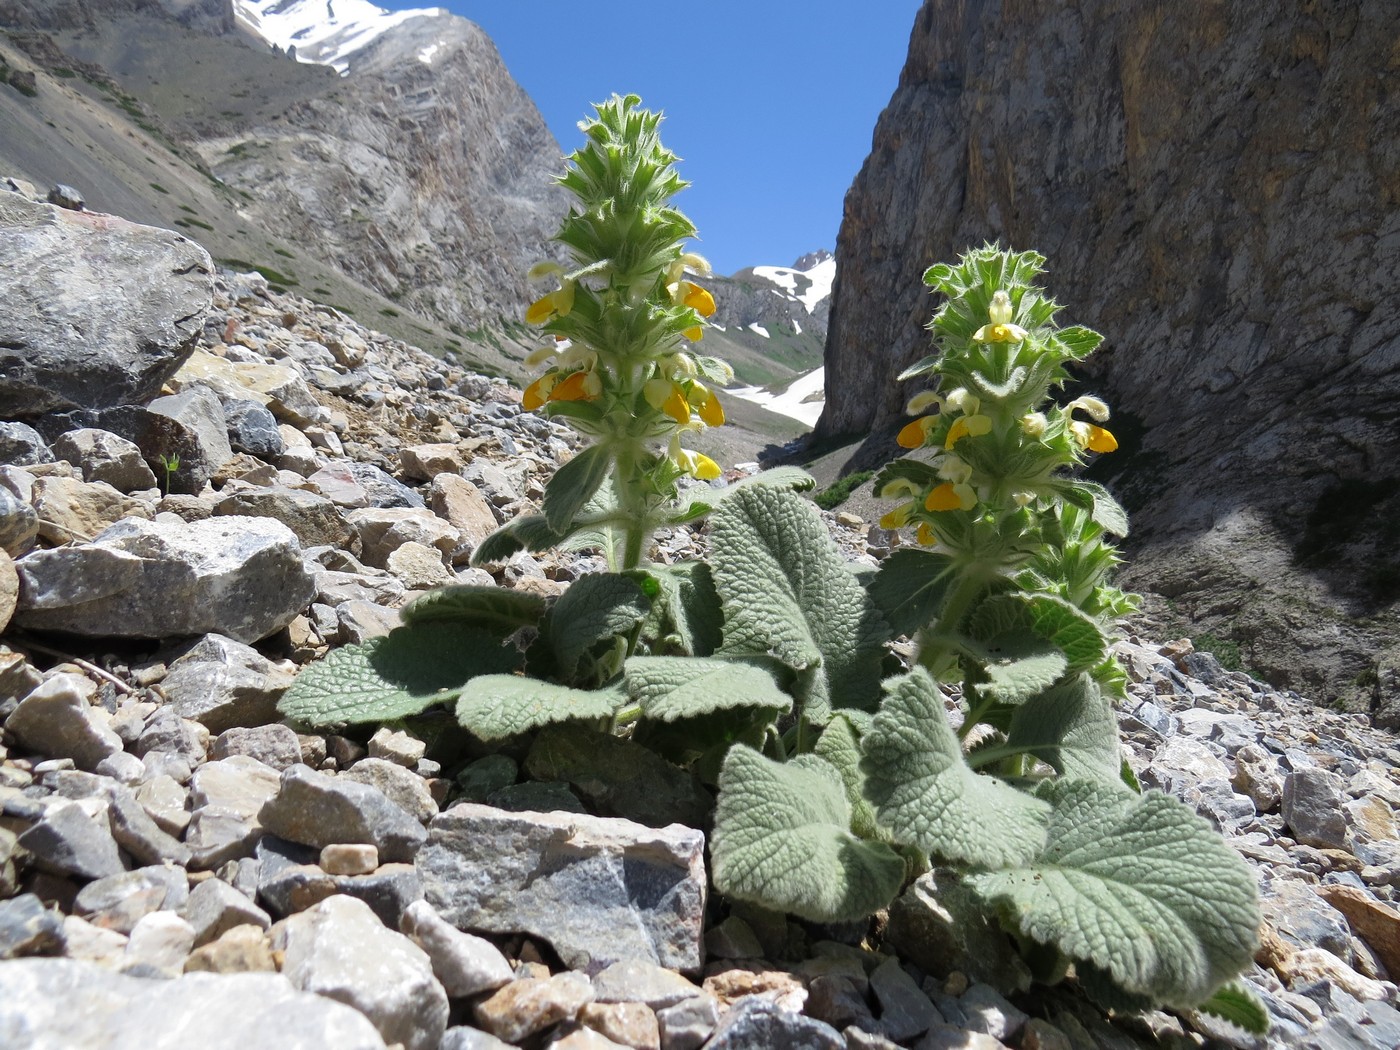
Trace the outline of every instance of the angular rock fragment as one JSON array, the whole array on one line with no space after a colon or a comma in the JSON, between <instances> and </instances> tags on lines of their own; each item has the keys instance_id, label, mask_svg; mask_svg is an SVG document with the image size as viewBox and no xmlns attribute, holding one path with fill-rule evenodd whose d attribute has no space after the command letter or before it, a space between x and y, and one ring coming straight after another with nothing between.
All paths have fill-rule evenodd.
<instances>
[{"instance_id":1,"label":"angular rock fragment","mask_svg":"<svg viewBox=\"0 0 1400 1050\"><path fill-rule=\"evenodd\" d=\"M485 939L460 931L444 920L426 900L419 900L405 909L399 928L428 954L435 974L450 998L467 997L502 987L514 980L510 964L497 948Z\"/></svg>"},{"instance_id":2,"label":"angular rock fragment","mask_svg":"<svg viewBox=\"0 0 1400 1050\"><path fill-rule=\"evenodd\" d=\"M77 674L62 673L52 676L22 699L5 723L6 729L22 747L44 756L71 758L81 769L92 770L105 758L124 749L120 737L92 712L87 698L92 692L92 684Z\"/></svg>"},{"instance_id":3,"label":"angular rock fragment","mask_svg":"<svg viewBox=\"0 0 1400 1050\"><path fill-rule=\"evenodd\" d=\"M416 862L428 901L456 927L496 932L525 932L549 941L568 966L594 974L621 960L640 959L682 971L697 971L703 963L702 933L706 884L702 833L678 826L654 830L626 820L561 813L513 813L465 802L435 817Z\"/></svg>"},{"instance_id":4,"label":"angular rock fragment","mask_svg":"<svg viewBox=\"0 0 1400 1050\"><path fill-rule=\"evenodd\" d=\"M376 846L384 861L411 861L426 835L422 825L378 790L368 785L326 776L303 766L293 766L283 772L278 793L261 808L260 821L266 829L282 838L318 849L336 843L368 843Z\"/></svg>"}]
</instances>

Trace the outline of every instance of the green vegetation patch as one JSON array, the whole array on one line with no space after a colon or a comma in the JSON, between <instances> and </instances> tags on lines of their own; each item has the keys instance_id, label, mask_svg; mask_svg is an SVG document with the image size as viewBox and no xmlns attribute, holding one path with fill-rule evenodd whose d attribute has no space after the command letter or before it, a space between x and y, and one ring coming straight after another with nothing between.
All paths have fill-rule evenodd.
<instances>
[{"instance_id":1,"label":"green vegetation patch","mask_svg":"<svg viewBox=\"0 0 1400 1050\"><path fill-rule=\"evenodd\" d=\"M822 509L831 510L845 502L858 486L873 476L874 472L869 470L853 472L841 478L825 489L814 496L813 501Z\"/></svg>"}]
</instances>

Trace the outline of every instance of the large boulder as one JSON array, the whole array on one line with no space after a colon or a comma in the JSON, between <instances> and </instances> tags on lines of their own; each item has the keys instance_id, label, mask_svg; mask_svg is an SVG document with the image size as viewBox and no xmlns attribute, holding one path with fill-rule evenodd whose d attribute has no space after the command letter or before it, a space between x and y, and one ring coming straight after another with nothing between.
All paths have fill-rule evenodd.
<instances>
[{"instance_id":1,"label":"large boulder","mask_svg":"<svg viewBox=\"0 0 1400 1050\"><path fill-rule=\"evenodd\" d=\"M6 245L0 262L0 372L0 418L17 419L80 408L99 408L151 399L191 352L212 302L214 269L207 251L181 235L102 214L71 211L26 199L17 193L0 195L0 238Z\"/></svg>"},{"instance_id":2,"label":"large boulder","mask_svg":"<svg viewBox=\"0 0 1400 1050\"><path fill-rule=\"evenodd\" d=\"M159 638L219 633L250 644L287 625L312 600L315 582L306 569L296 537L285 525L267 518L220 517L201 521L170 523L127 518L105 530L90 543L34 552L15 563L20 577L20 608L14 621L28 628L102 637Z\"/></svg>"},{"instance_id":3,"label":"large boulder","mask_svg":"<svg viewBox=\"0 0 1400 1050\"><path fill-rule=\"evenodd\" d=\"M1235 638L1254 671L1321 700L1380 702L1385 667L1400 659L1400 562L1393 524L1400 512L1400 437L1392 408L1400 391L1400 341L1391 288L1400 266L1400 102L1383 91L1380 72L1391 62L1393 5L1365 0L1328 14L1231 0L1211 5L1163 5L1147 0L1093 0L1044 8L927 0L917 17L902 78L874 133L873 149L846 198L826 357L827 399L819 437L874 433L887 446L915 386L895 382L899 371L931 350L924 326L935 306L920 278L926 268L986 241L1044 252L1064 322L1088 324L1108 337L1086 379L1112 406L1120 449L1094 468L1135 512L1128 585L1168 596L1191 630Z\"/></svg>"}]
</instances>

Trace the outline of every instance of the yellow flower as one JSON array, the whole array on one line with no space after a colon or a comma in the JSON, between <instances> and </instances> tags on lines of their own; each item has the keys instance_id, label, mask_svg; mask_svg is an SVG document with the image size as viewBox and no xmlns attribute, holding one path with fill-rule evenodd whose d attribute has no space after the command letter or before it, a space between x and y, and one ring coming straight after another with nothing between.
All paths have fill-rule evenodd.
<instances>
[{"instance_id":1,"label":"yellow flower","mask_svg":"<svg viewBox=\"0 0 1400 1050\"><path fill-rule=\"evenodd\" d=\"M927 522L921 522L916 532L916 538L918 543L924 546L934 546L937 542L937 537L932 528Z\"/></svg>"},{"instance_id":2,"label":"yellow flower","mask_svg":"<svg viewBox=\"0 0 1400 1050\"><path fill-rule=\"evenodd\" d=\"M684 330L683 334L685 338L691 342L699 342L703 336L703 328L699 325L695 325Z\"/></svg>"},{"instance_id":3,"label":"yellow flower","mask_svg":"<svg viewBox=\"0 0 1400 1050\"><path fill-rule=\"evenodd\" d=\"M1096 422L1102 423L1110 419L1110 409L1102 399L1092 395L1082 395L1069 403L1066 407L1066 411L1072 411L1076 409L1082 409Z\"/></svg>"},{"instance_id":4,"label":"yellow flower","mask_svg":"<svg viewBox=\"0 0 1400 1050\"><path fill-rule=\"evenodd\" d=\"M702 420L709 426L719 426L725 423L725 415L718 397L701 383L693 381L690 385L688 399Z\"/></svg>"},{"instance_id":5,"label":"yellow flower","mask_svg":"<svg viewBox=\"0 0 1400 1050\"><path fill-rule=\"evenodd\" d=\"M911 501L890 510L879 519L879 524L881 528L889 530L897 530L908 524L910 516L918 507L917 501Z\"/></svg>"},{"instance_id":6,"label":"yellow flower","mask_svg":"<svg viewBox=\"0 0 1400 1050\"><path fill-rule=\"evenodd\" d=\"M1013 310L1009 297L1005 291L1000 290L994 293L989 309L989 318L992 324L981 326L972 338L978 342L1022 342L1027 336L1026 330L1012 323Z\"/></svg>"},{"instance_id":7,"label":"yellow flower","mask_svg":"<svg viewBox=\"0 0 1400 1050\"><path fill-rule=\"evenodd\" d=\"M560 288L541 297L532 303L527 310L525 317L527 323L538 325L546 323L555 316L563 317L568 315L572 308L575 295L575 287L572 281L566 281Z\"/></svg>"},{"instance_id":8,"label":"yellow flower","mask_svg":"<svg viewBox=\"0 0 1400 1050\"><path fill-rule=\"evenodd\" d=\"M1028 437L1038 439L1043 436L1048 426L1048 420L1042 412L1033 412L1021 417L1020 423L1022 430Z\"/></svg>"},{"instance_id":9,"label":"yellow flower","mask_svg":"<svg viewBox=\"0 0 1400 1050\"><path fill-rule=\"evenodd\" d=\"M972 415L978 413L980 406L980 399L965 388L959 386L949 393L945 398L946 410L951 412L955 411L967 415Z\"/></svg>"},{"instance_id":10,"label":"yellow flower","mask_svg":"<svg viewBox=\"0 0 1400 1050\"><path fill-rule=\"evenodd\" d=\"M943 401L935 391L922 391L911 398L906 405L906 414L917 416L926 412L929 408L940 405Z\"/></svg>"},{"instance_id":11,"label":"yellow flower","mask_svg":"<svg viewBox=\"0 0 1400 1050\"><path fill-rule=\"evenodd\" d=\"M992 421L990 417L979 414L962 416L955 421L946 435L944 449L952 449L957 442L965 436L976 437L989 433L992 427Z\"/></svg>"},{"instance_id":12,"label":"yellow flower","mask_svg":"<svg viewBox=\"0 0 1400 1050\"><path fill-rule=\"evenodd\" d=\"M1115 451L1118 446L1117 440L1111 432L1094 424L1077 421L1071 421L1068 428L1072 438L1080 448L1102 453Z\"/></svg>"},{"instance_id":13,"label":"yellow flower","mask_svg":"<svg viewBox=\"0 0 1400 1050\"><path fill-rule=\"evenodd\" d=\"M929 434L933 427L937 423L938 417L930 415L912 421L904 426L897 435L896 441L900 447L908 449L917 449L921 447L927 442Z\"/></svg>"},{"instance_id":14,"label":"yellow flower","mask_svg":"<svg viewBox=\"0 0 1400 1050\"><path fill-rule=\"evenodd\" d=\"M972 467L956 455L950 453L940 457L937 464L937 474L942 480L951 482L955 484L961 484L969 481L973 472Z\"/></svg>"},{"instance_id":15,"label":"yellow flower","mask_svg":"<svg viewBox=\"0 0 1400 1050\"><path fill-rule=\"evenodd\" d=\"M589 370L580 370L572 373L566 378L554 385L548 395L548 401L570 401L593 400L600 396L602 392L601 380L597 373Z\"/></svg>"},{"instance_id":16,"label":"yellow flower","mask_svg":"<svg viewBox=\"0 0 1400 1050\"><path fill-rule=\"evenodd\" d=\"M689 281L681 281L679 285L679 303L693 309L703 317L710 317L715 313L716 309L715 301L711 293L704 288Z\"/></svg>"},{"instance_id":17,"label":"yellow flower","mask_svg":"<svg viewBox=\"0 0 1400 1050\"><path fill-rule=\"evenodd\" d=\"M525 388L522 398L522 407L528 411L534 411L543 405L549 398L550 391L560 378L558 373L551 371L541 376Z\"/></svg>"},{"instance_id":18,"label":"yellow flower","mask_svg":"<svg viewBox=\"0 0 1400 1050\"><path fill-rule=\"evenodd\" d=\"M643 385L643 393L646 400L655 410L662 412L674 419L679 424L685 424L690 421L691 407L687 401L683 389L679 384L663 378L653 378Z\"/></svg>"},{"instance_id":19,"label":"yellow flower","mask_svg":"<svg viewBox=\"0 0 1400 1050\"><path fill-rule=\"evenodd\" d=\"M930 491L924 502L925 509L932 512L938 512L954 510L970 510L977 502L976 493L969 484L946 482L937 486Z\"/></svg>"}]
</instances>

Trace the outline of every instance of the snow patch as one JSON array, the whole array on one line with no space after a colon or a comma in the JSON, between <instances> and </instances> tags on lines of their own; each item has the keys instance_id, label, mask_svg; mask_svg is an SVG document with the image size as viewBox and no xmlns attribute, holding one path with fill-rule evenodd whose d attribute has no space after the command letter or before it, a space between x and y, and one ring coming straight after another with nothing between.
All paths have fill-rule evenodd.
<instances>
[{"instance_id":1,"label":"snow patch","mask_svg":"<svg viewBox=\"0 0 1400 1050\"><path fill-rule=\"evenodd\" d=\"M759 387L747 387L731 389L728 394L761 406L769 410L798 420L809 427L813 427L820 416L824 406L824 368L819 367L794 380L784 391L774 393Z\"/></svg>"},{"instance_id":2,"label":"snow patch","mask_svg":"<svg viewBox=\"0 0 1400 1050\"><path fill-rule=\"evenodd\" d=\"M770 334L764 326L756 322L747 325L747 329L765 338L770 338Z\"/></svg>"},{"instance_id":3,"label":"snow patch","mask_svg":"<svg viewBox=\"0 0 1400 1050\"><path fill-rule=\"evenodd\" d=\"M421 50L417 57L418 61L426 65L431 65L433 57L442 47L441 43L435 43Z\"/></svg>"},{"instance_id":4,"label":"snow patch","mask_svg":"<svg viewBox=\"0 0 1400 1050\"><path fill-rule=\"evenodd\" d=\"M392 28L410 19L422 16L449 16L446 8L431 8L388 11L364 0L234 0L235 17L248 30L269 44L285 49L295 46L298 61L331 65L343 76L349 71L349 56ZM421 61L428 62L434 49L430 47L418 56Z\"/></svg>"},{"instance_id":5,"label":"snow patch","mask_svg":"<svg viewBox=\"0 0 1400 1050\"><path fill-rule=\"evenodd\" d=\"M835 258L826 258L808 270L798 270L790 267L762 266L753 267L754 275L769 281L788 293L788 297L799 300L808 312L812 312L820 301L830 295L836 270ZM806 278L810 283L802 293L797 291L799 275Z\"/></svg>"}]
</instances>

